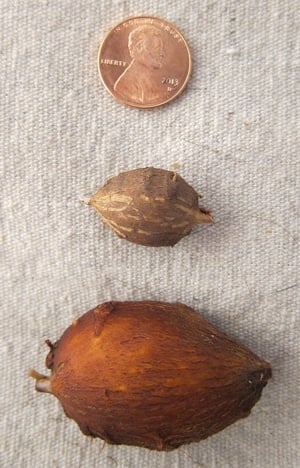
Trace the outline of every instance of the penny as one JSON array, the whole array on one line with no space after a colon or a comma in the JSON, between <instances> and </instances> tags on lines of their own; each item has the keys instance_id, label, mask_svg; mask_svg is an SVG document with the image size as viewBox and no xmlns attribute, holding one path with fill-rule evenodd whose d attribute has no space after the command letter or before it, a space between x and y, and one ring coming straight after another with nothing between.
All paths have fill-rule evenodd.
<instances>
[{"instance_id":1,"label":"penny","mask_svg":"<svg viewBox=\"0 0 300 468\"><path fill-rule=\"evenodd\" d=\"M99 49L98 60L99 74L104 85L111 95L124 104L139 108L150 108L159 106L167 103L179 95L185 87L189 78L191 70L191 57L188 45L183 36L175 26L163 19L149 16L129 17L112 28L104 39Z\"/></svg>"}]
</instances>

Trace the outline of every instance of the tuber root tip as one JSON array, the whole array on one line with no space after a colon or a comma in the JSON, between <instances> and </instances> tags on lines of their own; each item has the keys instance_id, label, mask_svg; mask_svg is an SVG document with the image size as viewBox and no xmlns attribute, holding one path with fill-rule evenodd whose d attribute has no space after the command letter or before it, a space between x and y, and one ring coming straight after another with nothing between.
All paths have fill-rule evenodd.
<instances>
[{"instance_id":1,"label":"tuber root tip","mask_svg":"<svg viewBox=\"0 0 300 468\"><path fill-rule=\"evenodd\" d=\"M35 379L36 382L35 387L37 391L42 392L48 393L52 393L51 389L51 385L50 378L44 375L39 373L33 369L32 368L29 372L29 376Z\"/></svg>"},{"instance_id":2,"label":"tuber root tip","mask_svg":"<svg viewBox=\"0 0 300 468\"><path fill-rule=\"evenodd\" d=\"M80 202L86 205L89 205L90 203L91 197L80 197L79 200Z\"/></svg>"},{"instance_id":3,"label":"tuber root tip","mask_svg":"<svg viewBox=\"0 0 300 468\"><path fill-rule=\"evenodd\" d=\"M214 219L212 215L208 209L204 208L201 207L196 213L196 221L199 223L214 223Z\"/></svg>"}]
</instances>

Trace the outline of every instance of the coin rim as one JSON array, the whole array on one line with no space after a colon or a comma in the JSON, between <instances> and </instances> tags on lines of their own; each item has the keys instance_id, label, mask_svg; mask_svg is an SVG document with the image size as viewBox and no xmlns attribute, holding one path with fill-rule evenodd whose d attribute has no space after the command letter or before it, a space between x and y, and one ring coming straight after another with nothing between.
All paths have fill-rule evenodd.
<instances>
[{"instance_id":1,"label":"coin rim","mask_svg":"<svg viewBox=\"0 0 300 468\"><path fill-rule=\"evenodd\" d=\"M182 93L186 86L191 74L192 68L192 61L190 48L188 43L184 36L179 28L172 23L162 18L157 16L147 15L141 15L137 16L130 16L117 23L112 27L109 30L104 37L100 44L98 51L97 66L100 79L105 88L108 92L116 101L133 108L140 109L148 109L152 108L159 107L172 101ZM183 84L176 94L173 95L169 98L164 101L157 104L140 105L127 102L125 99L120 98L113 94L113 93L106 84L102 75L100 68L100 58L103 46L105 42L113 30L125 22L136 18L147 18L159 20L164 22L171 26L179 33L182 38L187 51L188 57L188 71L185 80Z\"/></svg>"}]
</instances>

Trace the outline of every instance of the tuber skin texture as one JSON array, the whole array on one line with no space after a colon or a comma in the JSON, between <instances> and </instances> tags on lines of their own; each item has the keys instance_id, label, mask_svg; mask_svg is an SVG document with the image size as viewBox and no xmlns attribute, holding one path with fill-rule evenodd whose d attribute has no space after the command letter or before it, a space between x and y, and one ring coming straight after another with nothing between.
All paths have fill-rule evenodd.
<instances>
[{"instance_id":1,"label":"tuber skin texture","mask_svg":"<svg viewBox=\"0 0 300 468\"><path fill-rule=\"evenodd\" d=\"M122 173L111 179L90 198L88 204L94 207L100 216L115 232L118 236L134 243L149 246L172 246L185 236L189 234L195 225L201 223L212 223L213 219L208 209L198 207L198 200L200 196L184 179L174 172L153 168L143 168Z\"/></svg>"},{"instance_id":2,"label":"tuber skin texture","mask_svg":"<svg viewBox=\"0 0 300 468\"><path fill-rule=\"evenodd\" d=\"M184 305L149 301L145 302L111 302L105 303L86 313L72 324L55 344L46 341L50 348L45 364L51 371L49 378L31 370L31 376L35 378L37 391L52 393L59 399L67 416L75 420L84 434L104 439L107 443L134 445L159 450L172 450L183 444L202 440L249 414L251 409L259 399L263 389L271 375L271 366L246 348L217 329L192 309Z\"/></svg>"}]
</instances>

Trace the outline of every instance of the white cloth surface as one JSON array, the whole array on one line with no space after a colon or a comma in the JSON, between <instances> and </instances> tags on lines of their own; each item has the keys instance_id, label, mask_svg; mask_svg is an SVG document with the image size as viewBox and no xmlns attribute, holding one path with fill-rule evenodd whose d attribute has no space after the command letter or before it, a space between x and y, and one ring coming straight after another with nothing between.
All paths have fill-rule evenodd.
<instances>
[{"instance_id":1,"label":"white cloth surface","mask_svg":"<svg viewBox=\"0 0 300 468\"><path fill-rule=\"evenodd\" d=\"M300 465L299 442L299 277L297 273L299 250L299 161L299 8L299 0L180 0L159 2L152 0L63 0L1 0L0 100L1 168L1 193L0 294L1 308L0 337L1 369L0 466L7 467L191 468L199 466L204 468L292 468ZM66 418L58 401L50 395L36 393L27 372L32 368L45 373L46 338L55 341L76 317L100 303L110 300L144 300L181 301L199 311L214 324L272 363L274 376L250 416L205 441L164 453L133 447L108 445L99 440L83 436L74 422ZM170 104L153 110L136 110L117 103L106 91L100 82L97 70L97 49L106 32L117 22L126 17L145 13L159 16L173 23L183 32L191 47L193 70L186 91ZM173 248L146 248L121 240L99 219L94 210L81 204L80 198L92 193L110 177L130 168L152 166L172 170L174 162L180 165L178 172L203 196L203 205L212 209L216 224L200 226Z\"/></svg>"}]
</instances>

